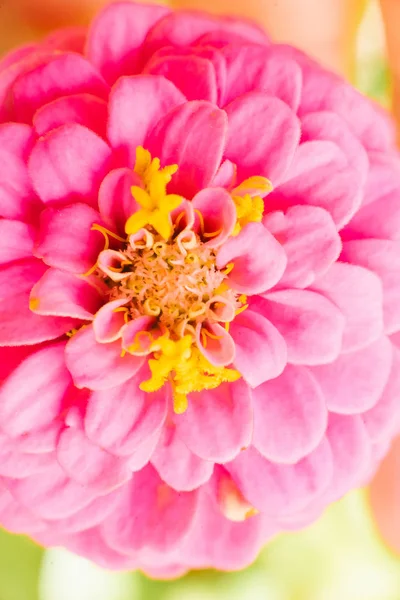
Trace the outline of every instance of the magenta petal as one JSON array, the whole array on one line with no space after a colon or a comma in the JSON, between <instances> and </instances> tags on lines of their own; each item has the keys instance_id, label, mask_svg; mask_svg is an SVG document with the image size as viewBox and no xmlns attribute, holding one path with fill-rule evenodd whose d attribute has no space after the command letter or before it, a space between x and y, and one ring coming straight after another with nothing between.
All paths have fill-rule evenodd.
<instances>
[{"instance_id":1,"label":"magenta petal","mask_svg":"<svg viewBox=\"0 0 400 600\"><path fill-rule=\"evenodd\" d=\"M248 309L236 317L230 326L230 333L235 343L235 353L234 366L251 387L255 387L281 374L287 362L287 351L285 341L275 327L261 315Z\"/></svg>"},{"instance_id":2,"label":"magenta petal","mask_svg":"<svg viewBox=\"0 0 400 600\"><path fill-rule=\"evenodd\" d=\"M328 409L334 413L348 414L361 413L373 407L378 401L388 380L392 365L392 346L388 338L383 337L370 345L358 351L341 355L333 363L316 367L311 370L323 392Z\"/></svg>"},{"instance_id":3,"label":"magenta petal","mask_svg":"<svg viewBox=\"0 0 400 600\"><path fill-rule=\"evenodd\" d=\"M46 426L57 418L63 406L63 400L72 382L64 363L64 357L65 343L59 343L34 352L28 357L5 379L0 389L0 420L2 430L12 436L18 436Z\"/></svg>"},{"instance_id":4,"label":"magenta petal","mask_svg":"<svg viewBox=\"0 0 400 600\"><path fill-rule=\"evenodd\" d=\"M224 188L208 188L199 192L193 199L192 204L195 211L199 211L203 217L204 231L198 231L200 235L204 234L204 241L214 249L224 243L233 231L237 219L236 212L236 208L230 194ZM197 230L201 226L197 214ZM211 234L216 232L221 232L209 238L207 234Z\"/></svg>"},{"instance_id":5,"label":"magenta petal","mask_svg":"<svg viewBox=\"0 0 400 600\"><path fill-rule=\"evenodd\" d=\"M238 455L236 459L226 466L241 491L249 502L256 508L270 516L277 517L294 513L304 508L322 493L328 485L332 476L332 453L328 444L325 439L315 450L302 460L292 465L275 464L263 458L255 448L251 447Z\"/></svg>"},{"instance_id":6,"label":"magenta petal","mask_svg":"<svg viewBox=\"0 0 400 600\"><path fill-rule=\"evenodd\" d=\"M107 226L117 230L121 236L125 236L125 223L132 214L138 210L138 206L131 192L131 187L140 183L139 177L134 172L131 168L121 168L110 171L103 181L100 187L98 201L100 214Z\"/></svg>"},{"instance_id":7,"label":"magenta petal","mask_svg":"<svg viewBox=\"0 0 400 600\"><path fill-rule=\"evenodd\" d=\"M163 77L148 75L140 75L132 77L124 77L118 80L112 90L109 106L108 138L112 147L118 153L119 161L122 166L132 167L135 163L136 150L137 146L145 146L146 138L158 121L173 109L185 102L185 98L179 90L168 80Z\"/></svg>"},{"instance_id":8,"label":"magenta petal","mask_svg":"<svg viewBox=\"0 0 400 600\"><path fill-rule=\"evenodd\" d=\"M272 97L263 92L251 92L235 100L226 107L229 125L229 131L225 157L237 164L238 168L238 182L254 175L265 176L276 186L283 178L292 161L300 140L300 124L296 116L286 104L277 98ZM260 123L267 123L266 127L260 127Z\"/></svg>"},{"instance_id":9,"label":"magenta petal","mask_svg":"<svg viewBox=\"0 0 400 600\"><path fill-rule=\"evenodd\" d=\"M355 265L338 262L333 265L324 275L316 280L312 288L325 296L339 308L345 317L345 327L343 335L343 351L357 350L369 344L379 338L383 331L382 298L382 287L378 277L370 271Z\"/></svg>"},{"instance_id":10,"label":"magenta petal","mask_svg":"<svg viewBox=\"0 0 400 600\"><path fill-rule=\"evenodd\" d=\"M320 294L306 290L283 290L266 294L264 299L256 298L250 307L258 311L271 321L286 341L288 354L288 361L295 364L314 365L332 362L339 354L341 350L345 320L340 310L335 305Z\"/></svg>"},{"instance_id":11,"label":"magenta petal","mask_svg":"<svg viewBox=\"0 0 400 600\"><path fill-rule=\"evenodd\" d=\"M107 84L90 63L76 53L61 53L50 60L19 76L12 87L12 93L17 119L29 123L37 109L45 104L69 94L88 93L106 99L109 91Z\"/></svg>"},{"instance_id":12,"label":"magenta petal","mask_svg":"<svg viewBox=\"0 0 400 600\"><path fill-rule=\"evenodd\" d=\"M86 28L82 26L70 26L62 29L53 31L43 39L42 43L44 47L56 51L71 51L79 54L83 54L85 42L86 42Z\"/></svg>"},{"instance_id":13,"label":"magenta petal","mask_svg":"<svg viewBox=\"0 0 400 600\"><path fill-rule=\"evenodd\" d=\"M28 165L34 188L43 202L72 202L82 200L96 207L97 203L97 196L101 181L109 170L111 153L109 146L99 137L95 133L79 124L69 124L52 131L37 142L31 154Z\"/></svg>"},{"instance_id":14,"label":"magenta petal","mask_svg":"<svg viewBox=\"0 0 400 600\"><path fill-rule=\"evenodd\" d=\"M96 341L100 343L106 343L113 342L121 338L122 332L122 328L126 325L125 316L125 312L117 310L127 304L128 300L129 299L124 298L106 302L95 315L92 326Z\"/></svg>"},{"instance_id":15,"label":"magenta petal","mask_svg":"<svg viewBox=\"0 0 400 600\"><path fill-rule=\"evenodd\" d=\"M125 1L126 2L116 2L102 10L94 20L89 30L87 42L87 54L89 59L102 74L111 85L122 75L130 75L140 71L142 63L142 45L150 28L168 12L168 8L163 6L139 4Z\"/></svg>"},{"instance_id":16,"label":"magenta petal","mask_svg":"<svg viewBox=\"0 0 400 600\"><path fill-rule=\"evenodd\" d=\"M104 247L104 236L99 232L91 229L93 224L101 224L101 219L99 213L86 204L77 203L60 209L47 208L41 215L40 230L35 255L41 259L50 266L79 274L83 274L87 272L96 264L98 256Z\"/></svg>"},{"instance_id":17,"label":"magenta petal","mask_svg":"<svg viewBox=\"0 0 400 600\"><path fill-rule=\"evenodd\" d=\"M233 383L224 383L214 390L206 390L189 395L189 406L185 413L174 417L178 435L191 451L202 459L223 462L234 459L242 448L249 445L252 433L253 421L250 389L241 379Z\"/></svg>"},{"instance_id":18,"label":"magenta petal","mask_svg":"<svg viewBox=\"0 0 400 600\"><path fill-rule=\"evenodd\" d=\"M169 190L190 199L198 192L209 185L216 173L221 162L225 145L227 129L227 114L210 103L203 101L191 101L176 108L159 121L145 142L145 146L153 156L159 156L162 165L178 164L179 169L169 186Z\"/></svg>"},{"instance_id":19,"label":"magenta petal","mask_svg":"<svg viewBox=\"0 0 400 600\"><path fill-rule=\"evenodd\" d=\"M78 94L60 98L45 105L36 112L33 119L33 124L39 136L43 136L52 130L64 125L76 123L81 125L93 131L102 138L106 138L107 105L105 101L90 94Z\"/></svg>"},{"instance_id":20,"label":"magenta petal","mask_svg":"<svg viewBox=\"0 0 400 600\"><path fill-rule=\"evenodd\" d=\"M126 381L136 373L143 363L143 359L129 355L121 356L121 345L120 341L104 344L100 344L96 342L92 327L88 326L77 333L70 339L67 345L65 355L66 363L75 383L78 388L86 387L93 390L109 389Z\"/></svg>"},{"instance_id":21,"label":"magenta petal","mask_svg":"<svg viewBox=\"0 0 400 600\"><path fill-rule=\"evenodd\" d=\"M131 479L132 473L129 469L125 461L115 457L87 439L82 431L72 428L67 428L62 433L59 440L57 448L57 459L63 469L70 478L77 483L101 494L108 493L117 487L122 485Z\"/></svg>"},{"instance_id":22,"label":"magenta petal","mask_svg":"<svg viewBox=\"0 0 400 600\"><path fill-rule=\"evenodd\" d=\"M72 317L87 320L92 320L95 313L100 307L102 303L102 298L98 290L85 279L63 271L58 269L50 268L32 288L30 296L31 304L34 303L34 312L41 315L50 316Z\"/></svg>"},{"instance_id":23,"label":"magenta petal","mask_svg":"<svg viewBox=\"0 0 400 600\"><path fill-rule=\"evenodd\" d=\"M206 461L193 454L178 436L175 426L167 426L163 430L159 441L151 460L163 481L178 491L190 491L195 489L209 480L213 472L214 464L212 461Z\"/></svg>"},{"instance_id":24,"label":"magenta petal","mask_svg":"<svg viewBox=\"0 0 400 600\"><path fill-rule=\"evenodd\" d=\"M304 206L295 206L288 209L286 213L276 212L270 213L265 216L263 222L265 226L281 243L286 254L288 261L284 274L279 283L279 287L297 287L304 288L312 284L317 276L323 274L339 257L342 246L340 238L333 221L328 212L318 207Z\"/></svg>"},{"instance_id":25,"label":"magenta petal","mask_svg":"<svg viewBox=\"0 0 400 600\"><path fill-rule=\"evenodd\" d=\"M201 352L211 364L218 367L230 365L234 361L235 355L235 345L231 336L224 327L217 323L207 321L203 323L199 323L196 328L196 343ZM207 332L210 332L211 336L207 336Z\"/></svg>"},{"instance_id":26,"label":"magenta petal","mask_svg":"<svg viewBox=\"0 0 400 600\"><path fill-rule=\"evenodd\" d=\"M314 450L321 441L325 432L327 424L327 414L323 393L309 370L303 367L288 365L282 374L275 379L267 382L253 390L254 414L254 429L253 444L264 457L274 462L291 464L297 462Z\"/></svg>"},{"instance_id":27,"label":"magenta petal","mask_svg":"<svg viewBox=\"0 0 400 600\"><path fill-rule=\"evenodd\" d=\"M217 259L217 265L220 270L230 263L234 264L233 270L229 273L229 281L232 287L239 292L247 294L258 294L271 288L279 281L284 272L287 260L284 250L277 240L272 236L261 223L250 223L244 227L236 237L229 238L218 252Z\"/></svg>"},{"instance_id":28,"label":"magenta petal","mask_svg":"<svg viewBox=\"0 0 400 600\"><path fill-rule=\"evenodd\" d=\"M0 222L0 237L1 241L0 254L0 265L6 264L17 260L31 257L33 249L34 241L36 232L34 227L23 222L5 219L1 219Z\"/></svg>"}]
</instances>

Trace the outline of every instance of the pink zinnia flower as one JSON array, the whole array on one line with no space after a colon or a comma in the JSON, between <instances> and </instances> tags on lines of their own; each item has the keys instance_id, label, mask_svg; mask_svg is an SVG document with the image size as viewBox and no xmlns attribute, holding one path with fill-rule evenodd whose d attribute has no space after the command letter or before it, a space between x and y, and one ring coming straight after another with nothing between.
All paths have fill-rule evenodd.
<instances>
[{"instance_id":1,"label":"pink zinnia flower","mask_svg":"<svg viewBox=\"0 0 400 600\"><path fill-rule=\"evenodd\" d=\"M246 22L127 2L112 4L99 14L88 30L60 31L40 44L17 49L0 62L0 207L1 265L0 522L8 530L28 534L45 545L63 545L110 568L141 568L155 576L175 576L190 568L236 569L249 563L272 534L309 523L331 502L369 477L399 426L400 360L396 333L400 328L400 168L392 125L380 110L342 81L290 47L271 44L260 30Z\"/></svg>"}]
</instances>

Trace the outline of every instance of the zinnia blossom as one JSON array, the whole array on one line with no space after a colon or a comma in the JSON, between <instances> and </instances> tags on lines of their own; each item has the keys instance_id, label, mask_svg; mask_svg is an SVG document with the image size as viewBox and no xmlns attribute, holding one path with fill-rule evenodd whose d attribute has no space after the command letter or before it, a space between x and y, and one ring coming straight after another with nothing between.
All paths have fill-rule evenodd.
<instances>
[{"instance_id":1,"label":"zinnia blossom","mask_svg":"<svg viewBox=\"0 0 400 600\"><path fill-rule=\"evenodd\" d=\"M46 546L62 545L109 568L140 568L156 577L176 576L191 568L237 569L248 564L273 534L309 523L330 503L369 478L399 427L400 359L398 347L400 323L400 161L395 149L393 126L384 113L348 85L291 47L272 44L257 26L231 18L219 19L195 12L172 12L165 7L122 2L110 5L97 16L88 30L59 31L39 44L18 49L0 62L0 226L1 252L0 524L11 531L27 534Z\"/></svg>"}]
</instances>

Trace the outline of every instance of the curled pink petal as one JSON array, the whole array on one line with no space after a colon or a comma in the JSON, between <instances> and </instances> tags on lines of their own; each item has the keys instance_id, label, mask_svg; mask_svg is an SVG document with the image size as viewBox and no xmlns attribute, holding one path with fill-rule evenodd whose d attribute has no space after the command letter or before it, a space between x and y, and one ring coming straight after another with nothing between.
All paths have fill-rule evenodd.
<instances>
[{"instance_id":1,"label":"curled pink petal","mask_svg":"<svg viewBox=\"0 0 400 600\"><path fill-rule=\"evenodd\" d=\"M127 302L127 299L121 299L117 300L111 301L103 305L94 317L92 326L96 341L100 343L109 343L118 340L122 335L122 329L126 324L126 311L122 309Z\"/></svg>"},{"instance_id":2,"label":"curled pink petal","mask_svg":"<svg viewBox=\"0 0 400 600\"><path fill-rule=\"evenodd\" d=\"M207 244L213 247L219 247L226 241L233 231L236 221L236 209L233 201L230 195L222 188L209 188L200 192L194 197L192 202L196 220L195 227L197 231Z\"/></svg>"},{"instance_id":3,"label":"curled pink petal","mask_svg":"<svg viewBox=\"0 0 400 600\"><path fill-rule=\"evenodd\" d=\"M229 332L223 327L217 323L209 322L199 323L196 329L196 338L197 346L210 363L216 366L225 366L230 364L234 361L235 355L235 344Z\"/></svg>"},{"instance_id":4,"label":"curled pink petal","mask_svg":"<svg viewBox=\"0 0 400 600\"><path fill-rule=\"evenodd\" d=\"M123 271L123 267L126 260L125 255L121 252L114 250L108 249L103 251L99 254L97 263L100 270L112 280L118 282L123 280L129 277L129 272L125 273Z\"/></svg>"}]
</instances>

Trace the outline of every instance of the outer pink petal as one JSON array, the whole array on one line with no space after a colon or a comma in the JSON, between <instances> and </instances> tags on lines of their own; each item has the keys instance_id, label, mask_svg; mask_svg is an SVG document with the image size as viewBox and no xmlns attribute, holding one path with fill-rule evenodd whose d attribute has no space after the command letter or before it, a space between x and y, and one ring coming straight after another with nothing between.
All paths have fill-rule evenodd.
<instances>
[{"instance_id":1,"label":"outer pink petal","mask_svg":"<svg viewBox=\"0 0 400 600\"><path fill-rule=\"evenodd\" d=\"M282 374L275 379L267 382L253 390L254 414L254 428L253 445L264 457L274 462L290 464L298 462L316 448L324 436L327 424L327 413L323 393L308 368L288 365Z\"/></svg>"},{"instance_id":2,"label":"outer pink petal","mask_svg":"<svg viewBox=\"0 0 400 600\"><path fill-rule=\"evenodd\" d=\"M36 259L30 259L0 268L0 296L2 300L0 308L0 346L21 346L35 344L58 338L80 323L77 319L67 318L48 318L33 313L29 307L29 299L31 288L43 275L46 270L45 265Z\"/></svg>"},{"instance_id":3,"label":"outer pink petal","mask_svg":"<svg viewBox=\"0 0 400 600\"><path fill-rule=\"evenodd\" d=\"M12 477L16 479L22 479L36 473L39 477L41 472L45 471L52 462L52 457L48 454L29 454L22 452L18 445L18 442L0 434L0 475L6 477Z\"/></svg>"},{"instance_id":4,"label":"outer pink petal","mask_svg":"<svg viewBox=\"0 0 400 600\"><path fill-rule=\"evenodd\" d=\"M65 343L60 343L35 351L21 363L8 377L2 384L0 390L0 417L1 427L8 435L17 436L45 427L58 417L63 407L63 400L72 383L71 378L65 366L64 357Z\"/></svg>"},{"instance_id":5,"label":"outer pink petal","mask_svg":"<svg viewBox=\"0 0 400 600\"><path fill-rule=\"evenodd\" d=\"M57 447L57 459L63 469L72 480L81 485L85 486L98 493L103 494L107 493L129 481L132 477L132 473L128 467L126 462L110 454L95 444L89 441L81 430L70 428L66 428L61 435Z\"/></svg>"},{"instance_id":6,"label":"outer pink petal","mask_svg":"<svg viewBox=\"0 0 400 600\"><path fill-rule=\"evenodd\" d=\"M125 223L132 214L138 210L138 206L131 192L131 186L139 184L139 179L131 168L119 168L111 171L105 178L100 186L98 199L100 215L106 224L116 230L121 235L125 235Z\"/></svg>"},{"instance_id":7,"label":"outer pink petal","mask_svg":"<svg viewBox=\"0 0 400 600\"><path fill-rule=\"evenodd\" d=\"M119 385L135 375L143 363L143 359L127 354L121 357L121 345L120 341L107 344L100 344L96 342L92 327L88 326L77 333L70 339L67 345L65 355L66 364L73 378L75 385L79 388L86 387L93 390L109 389Z\"/></svg>"},{"instance_id":8,"label":"outer pink petal","mask_svg":"<svg viewBox=\"0 0 400 600\"><path fill-rule=\"evenodd\" d=\"M69 94L88 93L106 99L109 91L107 84L90 63L76 53L60 53L51 60L19 76L12 87L12 93L17 119L24 122L30 122L36 110L45 104Z\"/></svg>"},{"instance_id":9,"label":"outer pink petal","mask_svg":"<svg viewBox=\"0 0 400 600\"><path fill-rule=\"evenodd\" d=\"M254 175L265 176L276 186L283 178L292 161L300 139L300 125L296 116L285 103L262 92L255 91L244 95L230 103L226 108L229 122L229 131L225 157L237 164L238 170L238 182ZM260 123L267 125L260 127Z\"/></svg>"},{"instance_id":10,"label":"outer pink petal","mask_svg":"<svg viewBox=\"0 0 400 600\"><path fill-rule=\"evenodd\" d=\"M332 476L332 453L328 444L325 439L312 453L298 463L291 465L277 465L263 458L255 448L251 447L243 452L234 460L226 466L246 498L253 506L270 516L276 517L291 514L304 508L326 489Z\"/></svg>"},{"instance_id":11,"label":"outer pink petal","mask_svg":"<svg viewBox=\"0 0 400 600\"><path fill-rule=\"evenodd\" d=\"M201 458L218 462L223 462L234 459L243 447L249 445L252 433L253 420L250 389L241 379L233 383L223 383L217 389L190 394L188 408L185 413L174 417L178 435L191 451Z\"/></svg>"},{"instance_id":12,"label":"outer pink petal","mask_svg":"<svg viewBox=\"0 0 400 600\"><path fill-rule=\"evenodd\" d=\"M379 338L383 331L382 298L382 286L377 276L368 270L354 265L338 262L333 265L326 274L316 280L312 288L322 294L339 307L346 320L343 338L343 351L350 351L362 348Z\"/></svg>"},{"instance_id":13,"label":"outer pink petal","mask_svg":"<svg viewBox=\"0 0 400 600\"><path fill-rule=\"evenodd\" d=\"M287 362L287 351L285 341L275 327L261 315L248 309L243 313L236 316L230 327L230 333L236 346L234 365L251 387L255 387L281 374Z\"/></svg>"},{"instance_id":14,"label":"outer pink petal","mask_svg":"<svg viewBox=\"0 0 400 600\"><path fill-rule=\"evenodd\" d=\"M69 124L52 131L36 143L29 160L29 171L34 187L42 201L46 203L58 201L59 202L83 201L96 207L98 191L102 180L108 171L110 166L111 149L101 138L87 128L77 124Z\"/></svg>"},{"instance_id":15,"label":"outer pink petal","mask_svg":"<svg viewBox=\"0 0 400 600\"><path fill-rule=\"evenodd\" d=\"M115 455L122 456L128 456L155 432L161 428L166 418L168 395L164 388L156 393L147 393L140 390L139 385L146 377L147 373L141 370L138 374L121 385L117 385L111 389L97 391L92 393L88 402L84 423L85 431L88 438Z\"/></svg>"},{"instance_id":16,"label":"outer pink petal","mask_svg":"<svg viewBox=\"0 0 400 600\"><path fill-rule=\"evenodd\" d=\"M168 188L171 192L181 194L189 200L198 192L209 185L216 173L221 162L225 145L227 129L227 114L210 103L203 101L191 101L176 108L160 120L147 139L144 146L154 155L160 158L162 165L178 164L179 168Z\"/></svg>"},{"instance_id":17,"label":"outer pink petal","mask_svg":"<svg viewBox=\"0 0 400 600\"><path fill-rule=\"evenodd\" d=\"M0 521L3 528L18 534L34 534L45 529L45 523L37 518L35 515L26 508L17 503L8 490L2 485L0 487Z\"/></svg>"},{"instance_id":18,"label":"outer pink petal","mask_svg":"<svg viewBox=\"0 0 400 600\"><path fill-rule=\"evenodd\" d=\"M174 426L168 426L163 429L162 434L155 451L151 459L152 464L157 470L162 480L169 485L178 491L190 491L196 489L209 480L213 472L214 466L213 462L203 460L191 452L179 437Z\"/></svg>"},{"instance_id":19,"label":"outer pink petal","mask_svg":"<svg viewBox=\"0 0 400 600\"><path fill-rule=\"evenodd\" d=\"M387 337L383 337L370 345L358 351L339 356L337 360L330 364L313 367L312 372L323 392L328 409L336 413L345 414L361 413L373 407L378 401L388 380L392 365L392 345Z\"/></svg>"},{"instance_id":20,"label":"outer pink petal","mask_svg":"<svg viewBox=\"0 0 400 600\"><path fill-rule=\"evenodd\" d=\"M256 294L264 292L272 287L279 281L283 274L286 266L286 255L281 245L268 231L261 223L248 223L236 237L229 238L219 251L217 257L217 265L220 269L233 262L234 268L228 275L231 286L239 292L247 294Z\"/></svg>"},{"instance_id":21,"label":"outer pink petal","mask_svg":"<svg viewBox=\"0 0 400 600\"><path fill-rule=\"evenodd\" d=\"M332 219L328 212L318 207L304 206L295 206L288 209L286 213L274 212L266 215L263 222L265 226L281 243L285 251L288 261L285 272L278 285L284 287L297 287L304 288L312 284L317 276L323 274L339 257L342 246L340 238Z\"/></svg>"},{"instance_id":22,"label":"outer pink petal","mask_svg":"<svg viewBox=\"0 0 400 600\"><path fill-rule=\"evenodd\" d=\"M339 354L341 350L345 320L340 310L335 305L320 294L306 290L283 290L266 294L265 299L257 298L252 301L251 307L271 321L286 341L288 354L288 361L295 364L314 365L332 362Z\"/></svg>"},{"instance_id":23,"label":"outer pink petal","mask_svg":"<svg viewBox=\"0 0 400 600\"><path fill-rule=\"evenodd\" d=\"M119 79L112 89L109 106L109 120L107 125L108 137L111 145L118 154L118 160L120 164L131 168L135 163L136 150L137 146L144 146L146 138L158 121L173 109L185 102L185 98L173 83L163 77L154 75L139 75L132 77L124 77Z\"/></svg>"},{"instance_id":24,"label":"outer pink petal","mask_svg":"<svg viewBox=\"0 0 400 600\"><path fill-rule=\"evenodd\" d=\"M230 194L224 188L208 188L199 192L193 199L192 203L194 209L200 211L203 218L204 227L204 231L199 231L200 235L204 233L206 234L204 241L214 248L223 244L232 232L236 223L236 208ZM221 231L218 235L208 238L207 234L218 232ZM201 228L197 214L197 229Z\"/></svg>"},{"instance_id":25,"label":"outer pink petal","mask_svg":"<svg viewBox=\"0 0 400 600\"><path fill-rule=\"evenodd\" d=\"M31 257L33 249L34 241L36 232L34 226L15 220L2 219L0 222L0 237L1 241L0 254L0 264L2 265L17 260Z\"/></svg>"},{"instance_id":26,"label":"outer pink petal","mask_svg":"<svg viewBox=\"0 0 400 600\"><path fill-rule=\"evenodd\" d=\"M155 5L146 5L129 2L116 2L102 10L94 20L89 31L86 51L89 59L99 70L108 82L112 84L122 75L131 75L140 71L143 61L142 46L148 31L156 22L169 12L167 7Z\"/></svg>"},{"instance_id":27,"label":"outer pink petal","mask_svg":"<svg viewBox=\"0 0 400 600\"><path fill-rule=\"evenodd\" d=\"M52 130L65 125L75 123L82 125L93 131L102 138L106 138L107 109L107 105L105 101L90 94L78 94L60 98L45 105L36 112L33 118L33 124L35 129L40 136L47 134Z\"/></svg>"},{"instance_id":28,"label":"outer pink petal","mask_svg":"<svg viewBox=\"0 0 400 600\"><path fill-rule=\"evenodd\" d=\"M38 48L38 44L31 43L20 46L15 49L8 52L0 58L0 72L17 63L36 52Z\"/></svg>"},{"instance_id":29,"label":"outer pink petal","mask_svg":"<svg viewBox=\"0 0 400 600\"><path fill-rule=\"evenodd\" d=\"M101 224L101 219L99 213L86 204L77 203L60 209L48 208L41 215L40 230L35 255L41 259L50 266L62 269L72 273L84 274L96 264L98 256L104 247L104 236L98 231L91 230L92 224Z\"/></svg>"},{"instance_id":30,"label":"outer pink petal","mask_svg":"<svg viewBox=\"0 0 400 600\"><path fill-rule=\"evenodd\" d=\"M31 303L34 302L35 308L32 310L37 314L48 316L53 316L70 317L87 320L92 320L95 313L100 307L102 303L102 297L97 288L92 285L85 279L58 269L49 268L40 280L33 286L30 296Z\"/></svg>"}]
</instances>

